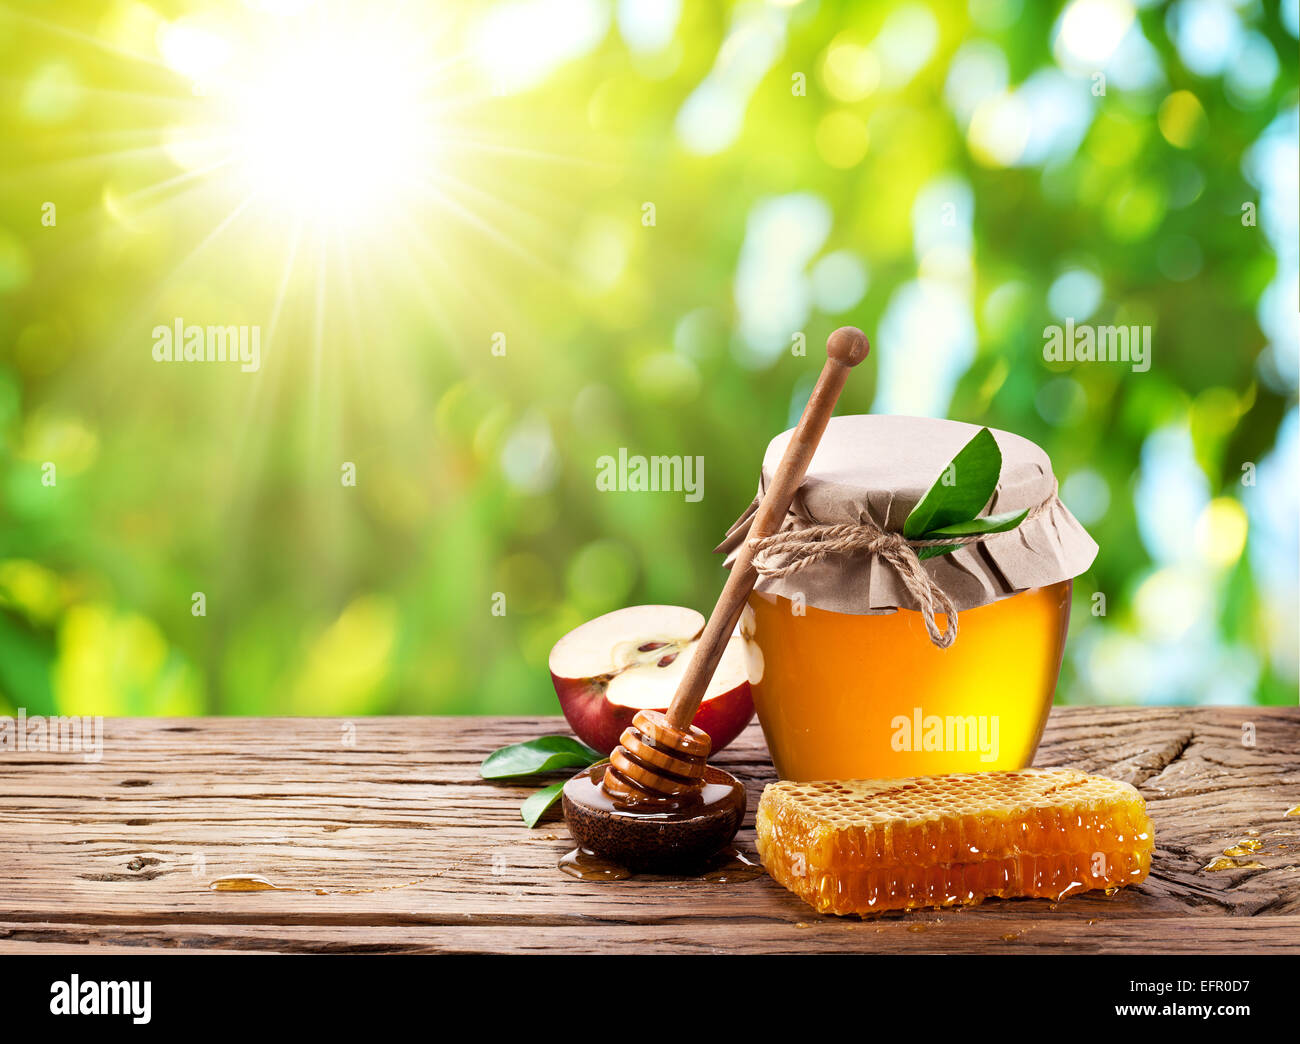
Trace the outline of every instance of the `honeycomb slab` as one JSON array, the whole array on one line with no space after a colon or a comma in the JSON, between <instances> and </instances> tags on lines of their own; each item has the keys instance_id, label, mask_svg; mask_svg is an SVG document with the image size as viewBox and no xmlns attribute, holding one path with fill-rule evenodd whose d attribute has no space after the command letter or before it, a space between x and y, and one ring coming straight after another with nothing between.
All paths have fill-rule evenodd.
<instances>
[{"instance_id":1,"label":"honeycomb slab","mask_svg":"<svg viewBox=\"0 0 1300 1044\"><path fill-rule=\"evenodd\" d=\"M1037 897L1055 900L1093 889L1109 889L1137 883L1148 875L1155 834L1141 795L1129 784L1069 769L1028 769L1019 771L960 774L896 779L772 783L764 789L756 819L758 852L770 875L821 913L850 914L974 904L986 898Z\"/></svg>"}]
</instances>

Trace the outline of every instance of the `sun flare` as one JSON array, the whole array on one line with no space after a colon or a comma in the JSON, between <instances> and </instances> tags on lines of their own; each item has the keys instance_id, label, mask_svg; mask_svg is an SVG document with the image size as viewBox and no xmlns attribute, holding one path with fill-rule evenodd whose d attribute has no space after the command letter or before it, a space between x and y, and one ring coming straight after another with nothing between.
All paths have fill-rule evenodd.
<instances>
[{"instance_id":1,"label":"sun flare","mask_svg":"<svg viewBox=\"0 0 1300 1044\"><path fill-rule=\"evenodd\" d=\"M433 176L438 155L440 62L432 27L392 18L364 19L336 12L293 21L292 32L278 31L242 40L203 26L176 23L165 32L161 49L170 67L192 79L202 108L173 136L187 143L196 163L229 171L228 179L249 201L302 221L304 225L334 229L359 227L416 204Z\"/></svg>"},{"instance_id":2,"label":"sun flare","mask_svg":"<svg viewBox=\"0 0 1300 1044\"><path fill-rule=\"evenodd\" d=\"M369 217L402 202L401 196L427 174L436 149L431 116L422 100L417 70L406 63L387 60L391 52L381 47L342 53L342 41L323 39L297 48L236 94L232 114L237 163L253 191L310 219L348 222Z\"/></svg>"}]
</instances>

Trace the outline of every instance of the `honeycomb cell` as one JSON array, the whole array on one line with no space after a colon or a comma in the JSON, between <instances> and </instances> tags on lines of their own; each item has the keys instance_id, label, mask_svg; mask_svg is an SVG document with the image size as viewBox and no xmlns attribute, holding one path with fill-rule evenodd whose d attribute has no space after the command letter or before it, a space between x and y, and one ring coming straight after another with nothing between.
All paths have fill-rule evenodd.
<instances>
[{"instance_id":1,"label":"honeycomb cell","mask_svg":"<svg viewBox=\"0 0 1300 1044\"><path fill-rule=\"evenodd\" d=\"M758 852L770 875L822 913L854 914L978 903L988 897L1042 897L1057 900L1080 892L1134 884L1147 877L1155 836L1142 796L1129 784L1068 769L1024 770L895 779L773 783L764 788L756 819Z\"/></svg>"}]
</instances>

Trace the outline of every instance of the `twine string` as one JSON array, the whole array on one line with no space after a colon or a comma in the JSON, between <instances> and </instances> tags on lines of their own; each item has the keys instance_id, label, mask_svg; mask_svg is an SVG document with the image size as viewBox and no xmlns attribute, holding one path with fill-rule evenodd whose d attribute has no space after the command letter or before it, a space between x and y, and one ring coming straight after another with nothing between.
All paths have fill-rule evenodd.
<instances>
[{"instance_id":1,"label":"twine string","mask_svg":"<svg viewBox=\"0 0 1300 1044\"><path fill-rule=\"evenodd\" d=\"M945 650L955 642L958 631L958 613L950 597L922 565L917 551L929 547L969 546L1003 533L983 533L932 539L909 540L899 533L885 530L868 518L861 522L811 526L786 530L749 542L753 552L752 563L761 578L783 578L829 556L854 554L877 555L893 567L921 612L931 643ZM1034 519L1050 506L1057 496L1055 488L1051 495L1032 509L1016 528ZM941 611L946 617L946 629L939 629L934 616Z\"/></svg>"}]
</instances>

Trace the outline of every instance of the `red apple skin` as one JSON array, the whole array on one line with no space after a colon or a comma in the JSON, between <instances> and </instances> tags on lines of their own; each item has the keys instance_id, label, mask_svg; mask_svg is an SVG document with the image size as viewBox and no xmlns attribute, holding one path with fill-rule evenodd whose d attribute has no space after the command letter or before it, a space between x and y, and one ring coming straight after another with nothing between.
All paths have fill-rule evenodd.
<instances>
[{"instance_id":1,"label":"red apple skin","mask_svg":"<svg viewBox=\"0 0 1300 1044\"><path fill-rule=\"evenodd\" d=\"M608 756L618 744L623 731L632 721L638 709L614 704L606 698L604 681L599 680L561 678L552 673L552 679L563 714L577 737L589 746ZM724 748L738 736L753 718L754 708L750 683L744 682L731 690L703 703L692 722L709 735L713 754Z\"/></svg>"},{"instance_id":2,"label":"red apple skin","mask_svg":"<svg viewBox=\"0 0 1300 1044\"><path fill-rule=\"evenodd\" d=\"M754 708L750 683L746 681L735 688L701 704L693 720L693 724L709 735L711 742L711 753L716 753L730 744L745 728L753 718Z\"/></svg>"}]
</instances>

